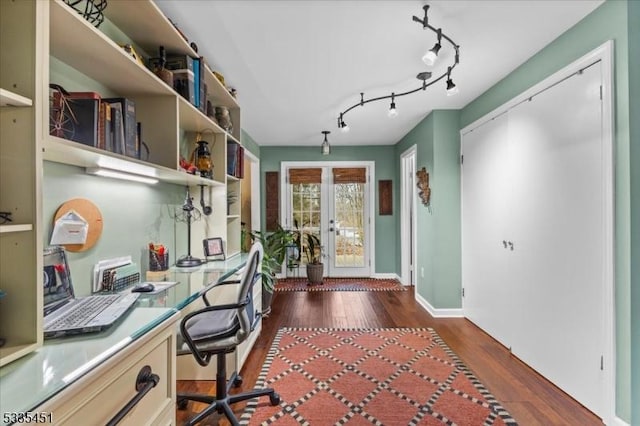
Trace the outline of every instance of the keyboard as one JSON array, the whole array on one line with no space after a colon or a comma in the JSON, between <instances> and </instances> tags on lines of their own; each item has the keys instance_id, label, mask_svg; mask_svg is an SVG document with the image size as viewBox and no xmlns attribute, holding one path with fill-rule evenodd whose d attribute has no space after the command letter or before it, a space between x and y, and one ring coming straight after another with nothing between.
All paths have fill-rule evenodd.
<instances>
[{"instance_id":1,"label":"keyboard","mask_svg":"<svg viewBox=\"0 0 640 426\"><path fill-rule=\"evenodd\" d=\"M120 295L116 294L112 295L88 297L78 300L74 307L68 310L66 314L49 325L49 327L54 329L82 327L88 324L93 318L101 313L110 305L120 298Z\"/></svg>"}]
</instances>

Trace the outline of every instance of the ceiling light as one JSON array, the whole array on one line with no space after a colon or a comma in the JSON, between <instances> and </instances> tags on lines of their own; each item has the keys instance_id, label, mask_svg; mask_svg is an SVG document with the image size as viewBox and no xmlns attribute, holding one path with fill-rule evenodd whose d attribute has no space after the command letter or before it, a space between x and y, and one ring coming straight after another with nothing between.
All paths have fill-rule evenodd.
<instances>
[{"instance_id":1,"label":"ceiling light","mask_svg":"<svg viewBox=\"0 0 640 426\"><path fill-rule=\"evenodd\" d=\"M158 179L142 176L125 172L96 167L89 167L85 169L87 174L99 176L103 177L107 177L126 180L145 183L150 184L155 184L159 182Z\"/></svg>"},{"instance_id":2,"label":"ceiling light","mask_svg":"<svg viewBox=\"0 0 640 426\"><path fill-rule=\"evenodd\" d=\"M426 53L422 58L423 62L428 66L433 66L438 57L439 52L442 47L441 43L442 33L440 28L437 31L438 40L432 48L428 51Z\"/></svg>"},{"instance_id":3,"label":"ceiling light","mask_svg":"<svg viewBox=\"0 0 640 426\"><path fill-rule=\"evenodd\" d=\"M322 155L329 155L330 153L331 148L327 139L327 135L331 133L330 131L322 131L321 133L325 134L324 135L324 140L321 146L321 151Z\"/></svg>"},{"instance_id":4,"label":"ceiling light","mask_svg":"<svg viewBox=\"0 0 640 426\"><path fill-rule=\"evenodd\" d=\"M367 99L364 98L364 93L360 92L360 101L356 103L339 113L338 122L338 128L345 133L349 129L343 118L346 114L357 107L361 107L368 103L383 100L391 99L390 109L388 111L389 117L396 117L398 113L395 102L395 97L404 96L426 90L426 88L446 78L447 86L447 95L454 95L458 90L451 77L451 71L460 63L460 57L459 46L439 28L432 27L428 21L428 13L429 5L423 6L424 14L423 20L413 15L413 21L422 24L423 29L428 29L437 35L437 41L433 47L426 53L422 59L429 66L433 65L443 47L443 41L451 47L454 51L452 64L448 67L446 71L432 79L432 73L427 71L418 73L416 77L420 82L420 86L412 90L398 93L393 92L389 95L378 96ZM327 151L329 150L328 141L327 143ZM324 143L323 145L323 154L324 152Z\"/></svg>"},{"instance_id":5,"label":"ceiling light","mask_svg":"<svg viewBox=\"0 0 640 426\"><path fill-rule=\"evenodd\" d=\"M451 68L451 66L448 71L447 76L448 77L446 83L447 84L446 89L447 96L452 96L458 93L458 91L459 91L457 87L453 82L450 76Z\"/></svg>"},{"instance_id":6,"label":"ceiling light","mask_svg":"<svg viewBox=\"0 0 640 426\"><path fill-rule=\"evenodd\" d=\"M342 114L340 114L340 116L338 119L338 126L343 134L349 132L350 128L349 127L344 121L342 117Z\"/></svg>"},{"instance_id":7,"label":"ceiling light","mask_svg":"<svg viewBox=\"0 0 640 426\"><path fill-rule=\"evenodd\" d=\"M395 94L392 93L390 108L388 112L388 117L393 118L395 118L398 114L398 110L397 112L396 105L394 99L395 98Z\"/></svg>"}]
</instances>

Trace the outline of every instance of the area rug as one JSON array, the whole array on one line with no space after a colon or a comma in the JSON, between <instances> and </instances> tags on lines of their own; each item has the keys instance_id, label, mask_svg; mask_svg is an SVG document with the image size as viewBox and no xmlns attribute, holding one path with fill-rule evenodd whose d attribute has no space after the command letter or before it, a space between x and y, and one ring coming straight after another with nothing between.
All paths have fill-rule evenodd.
<instances>
[{"instance_id":1,"label":"area rug","mask_svg":"<svg viewBox=\"0 0 640 426\"><path fill-rule=\"evenodd\" d=\"M280 405L271 407L266 397L249 401L241 419L241 425L388 425L516 425L515 420L474 376L432 329L419 328L344 329L282 328L278 331L255 387L273 387L281 398Z\"/></svg>"},{"instance_id":2,"label":"area rug","mask_svg":"<svg viewBox=\"0 0 640 426\"><path fill-rule=\"evenodd\" d=\"M351 278L324 278L323 284L310 284L307 278L286 278L279 279L275 287L275 291L279 292L296 291L405 291L407 288L401 284L398 280L394 279Z\"/></svg>"}]
</instances>

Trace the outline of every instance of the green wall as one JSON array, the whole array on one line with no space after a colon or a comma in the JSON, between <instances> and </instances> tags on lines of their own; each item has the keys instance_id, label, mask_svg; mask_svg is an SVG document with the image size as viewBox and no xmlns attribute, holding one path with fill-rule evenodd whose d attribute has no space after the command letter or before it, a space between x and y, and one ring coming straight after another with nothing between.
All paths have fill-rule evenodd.
<instances>
[{"instance_id":1,"label":"green wall","mask_svg":"<svg viewBox=\"0 0 640 426\"><path fill-rule=\"evenodd\" d=\"M629 116L633 117L630 127L630 160L630 189L631 199L630 213L631 222L630 226L631 232L631 276L631 359L635 361L635 368L631 368L631 405L632 409L631 418L634 424L640 424L640 368L638 364L640 357L640 166L638 162L640 158L640 1L629 1L628 6L629 52L629 91L630 97Z\"/></svg>"},{"instance_id":2,"label":"green wall","mask_svg":"<svg viewBox=\"0 0 640 426\"><path fill-rule=\"evenodd\" d=\"M383 179L394 179L394 192L397 192L396 185L396 164L393 146L332 146L330 155L325 156L320 154L320 146L317 147L276 147L264 146L260 147L261 193L265 194L264 182L266 171L280 171L280 162L285 161L375 161L375 178L374 182L376 197L374 203L375 219L375 273L397 273L396 256L396 225L398 214L398 205L394 202L393 215L378 216L378 207L377 181ZM263 196L263 202L261 207L262 219L262 229L265 229L265 205L266 197Z\"/></svg>"},{"instance_id":3,"label":"green wall","mask_svg":"<svg viewBox=\"0 0 640 426\"><path fill-rule=\"evenodd\" d=\"M631 422L631 390L636 396L640 390L637 381L631 389L631 327L630 323L631 297L631 257L630 158L639 158L635 147L636 157L630 157L629 52L628 9L637 9L637 2L609 0L573 27L555 40L462 110L460 128L464 127L511 99L545 78L609 40L615 40L614 76L615 80L615 150L616 154L615 189L615 252L616 256L615 275L616 320L617 414L623 421ZM638 349L638 330L635 328L634 348ZM635 251L640 243L636 231L634 245ZM635 224L639 214L635 203ZM635 67L636 72L633 81L637 85L638 73ZM637 253L634 271L637 279ZM634 103L638 100L637 86ZM639 171L633 170L636 177ZM637 23L635 30L637 42ZM637 10L634 16L637 22ZM636 307L638 302L636 294Z\"/></svg>"},{"instance_id":4,"label":"green wall","mask_svg":"<svg viewBox=\"0 0 640 426\"><path fill-rule=\"evenodd\" d=\"M147 244L151 242L164 244L169 249L170 263L175 262L176 256L186 255L186 224L176 224L172 216L175 208L179 209L184 200L185 191L183 186L164 183L150 185L87 175L83 168L44 161L43 170L43 231L44 247L48 246L53 228L53 217L62 202L75 198L85 198L91 200L101 212L103 219L103 229L101 237L93 248L83 252L68 253L73 282L78 295L87 295L91 293L92 266L100 260L130 255L133 261L139 265L142 271L146 271L148 263L148 251Z\"/></svg>"},{"instance_id":5,"label":"green wall","mask_svg":"<svg viewBox=\"0 0 640 426\"><path fill-rule=\"evenodd\" d=\"M417 149L416 166L418 170L425 166L430 178L431 195L430 208L418 203L417 212L417 240L416 291L435 308L442 309L461 308L461 258L460 211L460 171L459 162L460 150L459 127L459 111L434 111L407 134L395 147L397 162L404 151L415 145ZM400 269L401 259L397 251L396 263ZM400 184L399 170L396 179L398 189ZM398 220L396 231L400 236L400 224Z\"/></svg>"},{"instance_id":6,"label":"green wall","mask_svg":"<svg viewBox=\"0 0 640 426\"><path fill-rule=\"evenodd\" d=\"M243 146L255 156L259 158L260 156L261 148L249 134L243 129L241 129L241 142Z\"/></svg>"}]
</instances>

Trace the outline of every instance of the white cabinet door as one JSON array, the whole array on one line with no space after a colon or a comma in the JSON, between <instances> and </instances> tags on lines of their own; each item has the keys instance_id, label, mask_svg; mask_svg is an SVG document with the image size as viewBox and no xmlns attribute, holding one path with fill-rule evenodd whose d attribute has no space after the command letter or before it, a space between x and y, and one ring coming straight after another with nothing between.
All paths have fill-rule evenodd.
<instances>
[{"instance_id":1,"label":"white cabinet door","mask_svg":"<svg viewBox=\"0 0 640 426\"><path fill-rule=\"evenodd\" d=\"M509 111L510 162L513 166L512 180L514 187L508 208L514 224L512 238L514 245L512 264L516 273L513 277L516 298L512 303L523 308L507 322L517 330L511 345L513 353L593 411L600 412L602 401L603 375L600 369L600 359L604 352L604 257L605 235L603 214L604 198L600 87L601 81L600 62Z\"/></svg>"}]
</instances>

